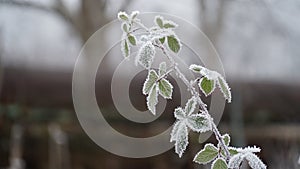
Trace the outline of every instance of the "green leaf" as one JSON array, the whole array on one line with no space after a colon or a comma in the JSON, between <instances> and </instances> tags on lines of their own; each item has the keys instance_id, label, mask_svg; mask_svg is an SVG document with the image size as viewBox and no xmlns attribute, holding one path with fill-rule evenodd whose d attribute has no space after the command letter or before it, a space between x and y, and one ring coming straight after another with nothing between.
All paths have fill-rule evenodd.
<instances>
[{"instance_id":1,"label":"green leaf","mask_svg":"<svg viewBox=\"0 0 300 169\"><path fill-rule=\"evenodd\" d=\"M168 45L169 49L175 53L178 53L180 49L181 45L180 47L180 43L178 39L173 35L167 37Z\"/></svg>"},{"instance_id":2,"label":"green leaf","mask_svg":"<svg viewBox=\"0 0 300 169\"><path fill-rule=\"evenodd\" d=\"M123 21L122 26L123 31L127 33L128 31L128 25L124 22Z\"/></svg>"},{"instance_id":3,"label":"green leaf","mask_svg":"<svg viewBox=\"0 0 300 169\"><path fill-rule=\"evenodd\" d=\"M186 123L193 131L202 133L205 132L210 131L211 129L211 125L210 121L207 117L207 116L201 113L199 114L193 114L189 116L186 122Z\"/></svg>"},{"instance_id":4,"label":"green leaf","mask_svg":"<svg viewBox=\"0 0 300 169\"><path fill-rule=\"evenodd\" d=\"M153 87L151 89L147 98L147 106L151 113L154 115L156 114L156 107L155 107L158 102L157 95L158 97L158 94L157 85L153 85Z\"/></svg>"},{"instance_id":5,"label":"green leaf","mask_svg":"<svg viewBox=\"0 0 300 169\"><path fill-rule=\"evenodd\" d=\"M234 154L238 154L238 150L237 152L236 148L230 147L228 147L228 150L231 156L236 155ZM222 148L221 153L223 156L224 157L226 157L226 155L223 149Z\"/></svg>"},{"instance_id":6,"label":"green leaf","mask_svg":"<svg viewBox=\"0 0 300 169\"><path fill-rule=\"evenodd\" d=\"M124 12L119 12L118 15L118 19L120 20L127 21L128 19L128 15Z\"/></svg>"},{"instance_id":7,"label":"green leaf","mask_svg":"<svg viewBox=\"0 0 300 169\"><path fill-rule=\"evenodd\" d=\"M209 143L205 145L204 149L203 149L198 153L196 155L193 161L200 164L206 164L210 162L216 158L218 154L218 149L213 145Z\"/></svg>"},{"instance_id":8,"label":"green leaf","mask_svg":"<svg viewBox=\"0 0 300 169\"><path fill-rule=\"evenodd\" d=\"M222 158L218 158L212 163L212 167L210 168L215 169L228 169L228 167L226 161Z\"/></svg>"},{"instance_id":9,"label":"green leaf","mask_svg":"<svg viewBox=\"0 0 300 169\"><path fill-rule=\"evenodd\" d=\"M128 39L129 41L132 45L136 45L136 38L134 36L130 35L128 35Z\"/></svg>"},{"instance_id":10,"label":"green leaf","mask_svg":"<svg viewBox=\"0 0 300 169\"><path fill-rule=\"evenodd\" d=\"M160 95L167 99L171 99L172 97L172 95L173 87L169 81L163 78L163 79L160 80L158 84L159 88L159 91Z\"/></svg>"},{"instance_id":11,"label":"green leaf","mask_svg":"<svg viewBox=\"0 0 300 169\"><path fill-rule=\"evenodd\" d=\"M229 104L231 101L231 92L229 87L227 83L224 78L220 75L219 74L218 81L218 85L225 98L228 102Z\"/></svg>"},{"instance_id":12,"label":"green leaf","mask_svg":"<svg viewBox=\"0 0 300 169\"><path fill-rule=\"evenodd\" d=\"M164 44L165 40L165 37L161 38L158 40L162 43L160 44Z\"/></svg>"},{"instance_id":13,"label":"green leaf","mask_svg":"<svg viewBox=\"0 0 300 169\"><path fill-rule=\"evenodd\" d=\"M128 43L126 39L124 39L121 43L121 50L124 57L127 58L130 54L130 49Z\"/></svg>"},{"instance_id":14,"label":"green leaf","mask_svg":"<svg viewBox=\"0 0 300 169\"><path fill-rule=\"evenodd\" d=\"M196 73L200 73L200 71L204 68L202 66L194 64L190 65L189 69L195 72Z\"/></svg>"},{"instance_id":15,"label":"green leaf","mask_svg":"<svg viewBox=\"0 0 300 169\"><path fill-rule=\"evenodd\" d=\"M188 144L188 131L187 127L183 124L185 123L180 123L180 125L178 127L176 139L175 146L175 151L179 156L181 158L184 152L185 151Z\"/></svg>"},{"instance_id":16,"label":"green leaf","mask_svg":"<svg viewBox=\"0 0 300 169\"><path fill-rule=\"evenodd\" d=\"M153 42L149 41L142 45L142 47L140 48L136 58L136 63L140 63L144 68L148 69L150 68L154 58L155 54L156 53L155 48L152 43Z\"/></svg>"},{"instance_id":17,"label":"green leaf","mask_svg":"<svg viewBox=\"0 0 300 169\"><path fill-rule=\"evenodd\" d=\"M182 122L178 120L174 123L173 128L171 132L170 142L176 141L179 127L181 127L182 123Z\"/></svg>"},{"instance_id":18,"label":"green leaf","mask_svg":"<svg viewBox=\"0 0 300 169\"><path fill-rule=\"evenodd\" d=\"M139 11L133 11L131 14L131 18L132 20L136 18L136 17L139 13Z\"/></svg>"},{"instance_id":19,"label":"green leaf","mask_svg":"<svg viewBox=\"0 0 300 169\"><path fill-rule=\"evenodd\" d=\"M168 29L169 28L175 28L177 25L171 22L167 22L169 23L165 23L163 26L163 27Z\"/></svg>"},{"instance_id":20,"label":"green leaf","mask_svg":"<svg viewBox=\"0 0 300 169\"><path fill-rule=\"evenodd\" d=\"M229 147L228 150L231 156L236 155L234 154L238 154L238 152L235 148Z\"/></svg>"},{"instance_id":21,"label":"green leaf","mask_svg":"<svg viewBox=\"0 0 300 169\"><path fill-rule=\"evenodd\" d=\"M222 137L223 140L226 146L229 146L230 142L230 138L229 134L224 134Z\"/></svg>"},{"instance_id":22,"label":"green leaf","mask_svg":"<svg viewBox=\"0 0 300 169\"><path fill-rule=\"evenodd\" d=\"M153 86L156 82L158 78L158 77L157 73L153 70L150 70L148 73L148 75L146 81L144 82L143 89L143 94L145 95L149 93Z\"/></svg>"},{"instance_id":23,"label":"green leaf","mask_svg":"<svg viewBox=\"0 0 300 169\"><path fill-rule=\"evenodd\" d=\"M186 115L184 110L180 107L179 107L174 110L174 114L175 118L180 120L184 119Z\"/></svg>"},{"instance_id":24,"label":"green leaf","mask_svg":"<svg viewBox=\"0 0 300 169\"><path fill-rule=\"evenodd\" d=\"M185 108L185 112L189 115L194 112L194 111L196 107L197 102L195 97L193 97L189 99L186 104Z\"/></svg>"},{"instance_id":25,"label":"green leaf","mask_svg":"<svg viewBox=\"0 0 300 169\"><path fill-rule=\"evenodd\" d=\"M163 18L161 16L157 16L155 20L157 25L161 28L163 28Z\"/></svg>"},{"instance_id":26,"label":"green leaf","mask_svg":"<svg viewBox=\"0 0 300 169\"><path fill-rule=\"evenodd\" d=\"M167 63L163 62L161 64L160 62L159 69L159 76L161 76L165 74L166 72L166 64Z\"/></svg>"},{"instance_id":27,"label":"green leaf","mask_svg":"<svg viewBox=\"0 0 300 169\"><path fill-rule=\"evenodd\" d=\"M205 95L206 96L210 95L214 90L215 88L215 81L213 80L209 80L208 78L204 77L202 77L199 82L199 86L201 90Z\"/></svg>"}]
</instances>

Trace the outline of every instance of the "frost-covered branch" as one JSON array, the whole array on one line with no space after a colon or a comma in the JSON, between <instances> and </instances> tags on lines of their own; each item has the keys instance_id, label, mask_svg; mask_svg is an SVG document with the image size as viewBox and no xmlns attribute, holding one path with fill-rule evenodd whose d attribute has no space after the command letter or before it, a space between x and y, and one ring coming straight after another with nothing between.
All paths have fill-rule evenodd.
<instances>
[{"instance_id":1,"label":"frost-covered branch","mask_svg":"<svg viewBox=\"0 0 300 169\"><path fill-rule=\"evenodd\" d=\"M148 70L148 74L142 89L142 93L147 96L147 105L148 109L154 116L156 113L156 106L158 103L158 97L161 96L165 99L172 99L173 88L172 84L168 81L167 77L171 72L175 72L176 76L183 81L192 97L186 103L185 107L177 107L174 111L174 115L176 119L172 129L170 141L175 143L175 152L181 157L186 149L188 142L188 136L189 130L199 133L203 133L209 131L213 132L218 142L217 146L210 143L206 144L203 149L195 155L194 162L201 164L206 164L212 161L212 169L216 169L239 168L243 160L248 162L249 166L254 169L266 169L265 165L254 153L260 152L260 149L256 147L236 148L230 146L230 136L227 134L221 135L208 110L206 105L202 100L198 91L196 90L195 85L197 84L201 92L206 96L211 95L215 90L217 85L223 95L229 104L231 101L231 92L229 86L222 75L217 72L195 64L190 65L189 69L199 76L194 79L188 80L182 72L174 58L173 54L178 54L182 47L179 39L174 31L178 25L172 21L167 20L160 16L156 16L154 20L155 26L148 28L137 18L138 12L134 11L129 15L123 11L118 14L118 18L122 23L121 28L123 31L121 46L122 53L125 58L129 58L131 46L140 46L134 63L143 67ZM160 50L167 58L167 62L160 62L158 71L151 68L156 54L156 48ZM133 34L139 30L145 30L143 34L137 35ZM201 111L194 112L198 106ZM167 71L167 65L169 65L169 69Z\"/></svg>"},{"instance_id":2,"label":"frost-covered branch","mask_svg":"<svg viewBox=\"0 0 300 169\"><path fill-rule=\"evenodd\" d=\"M194 87L187 79L185 76L180 70L174 60L173 58L172 60L170 60L175 66L175 70L177 74L177 75L184 83L188 88L188 89L195 98L196 96L196 99L200 107L207 115L207 116L211 118L209 113L207 109L207 105L204 103L203 102L198 93ZM221 145L224 150L225 150L226 158L228 161L230 157L230 154L225 144L219 131L213 121L212 119L212 121L212 130L216 137L216 138ZM161 49L164 51L165 51L165 49L162 45L160 48ZM169 55L165 52L162 52L166 55ZM170 56L166 56L169 58L170 58Z\"/></svg>"}]
</instances>

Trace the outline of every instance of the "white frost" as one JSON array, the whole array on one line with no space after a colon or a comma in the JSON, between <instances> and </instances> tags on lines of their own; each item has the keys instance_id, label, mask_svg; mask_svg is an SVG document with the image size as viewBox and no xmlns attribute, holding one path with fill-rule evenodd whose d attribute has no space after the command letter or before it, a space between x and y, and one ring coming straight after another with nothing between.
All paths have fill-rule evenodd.
<instances>
[{"instance_id":1,"label":"white frost","mask_svg":"<svg viewBox=\"0 0 300 169\"><path fill-rule=\"evenodd\" d=\"M185 132L185 128L187 129L189 128L197 132L205 132L211 130L211 120L203 113L194 114L190 113L193 112L195 108L196 104L195 98L193 97L189 99L184 110L180 107L176 108L174 112L174 115L177 120L174 125L171 133L171 137L170 142L176 141L175 142L175 152L181 157L185 149L188 144L188 141L182 140L184 134L188 135L188 132L184 133L180 133L183 131ZM188 139L188 136L186 136L186 139ZM188 110L190 112L185 112Z\"/></svg>"},{"instance_id":2,"label":"white frost","mask_svg":"<svg viewBox=\"0 0 300 169\"><path fill-rule=\"evenodd\" d=\"M156 53L155 48L152 43L153 42L149 41L145 43L144 43L142 47L140 48L136 57L136 61L135 59L136 66L139 62L144 68L148 69L150 68L154 58L155 54Z\"/></svg>"}]
</instances>

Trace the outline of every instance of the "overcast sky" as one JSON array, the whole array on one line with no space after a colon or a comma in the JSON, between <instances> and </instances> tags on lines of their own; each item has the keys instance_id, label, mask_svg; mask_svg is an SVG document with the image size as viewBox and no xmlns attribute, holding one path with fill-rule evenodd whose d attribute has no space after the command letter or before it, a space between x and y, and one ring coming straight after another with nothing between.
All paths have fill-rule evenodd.
<instances>
[{"instance_id":1,"label":"overcast sky","mask_svg":"<svg viewBox=\"0 0 300 169\"><path fill-rule=\"evenodd\" d=\"M238 79L254 80L256 78L263 80L280 81L278 82L294 81L300 84L300 77L299 73L300 65L300 51L299 47L300 41L300 2L296 0L274 1L269 0L264 2L251 0L228 1L223 22L223 29L220 35L218 46L218 51L223 62L226 74L229 78ZM43 69L51 70L72 71L74 64L82 45L68 24L60 18L48 12L43 12L35 10L2 5L0 7L0 34L2 54L1 62L8 66ZM198 26L201 24L201 19L197 0L174 1L172 0L155 0L151 1L145 0L138 0L130 4L127 10L134 10L138 9L142 12L163 12L179 16ZM108 18L114 19L120 5L119 0L109 0L106 11ZM79 4L77 0L64 0L69 9L75 14ZM53 1L49 0L33 0L37 3L41 3L45 5L52 5ZM217 10L212 0L211 8ZM213 9L210 16L214 17L214 11Z\"/></svg>"}]
</instances>

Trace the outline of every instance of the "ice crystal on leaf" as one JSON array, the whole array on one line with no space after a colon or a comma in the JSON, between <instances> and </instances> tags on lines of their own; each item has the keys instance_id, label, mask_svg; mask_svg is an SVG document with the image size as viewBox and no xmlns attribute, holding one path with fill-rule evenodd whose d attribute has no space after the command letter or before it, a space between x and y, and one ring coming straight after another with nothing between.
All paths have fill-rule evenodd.
<instances>
[{"instance_id":1,"label":"ice crystal on leaf","mask_svg":"<svg viewBox=\"0 0 300 169\"><path fill-rule=\"evenodd\" d=\"M229 168L236 168L240 166L244 159L247 160L247 161L249 165L252 169L266 169L266 165L259 159L257 155L253 154L261 151L261 149L260 148L253 146L255 147L237 148L236 147L237 154L233 155L230 159L228 164Z\"/></svg>"},{"instance_id":2,"label":"ice crystal on leaf","mask_svg":"<svg viewBox=\"0 0 300 169\"><path fill-rule=\"evenodd\" d=\"M261 161L262 160L258 158L258 156L252 153L247 153L246 157L245 157L248 162L249 166L253 169L266 169L266 165Z\"/></svg>"},{"instance_id":3,"label":"ice crystal on leaf","mask_svg":"<svg viewBox=\"0 0 300 169\"><path fill-rule=\"evenodd\" d=\"M151 41L147 41L149 42L144 43L141 48L140 48L136 57L136 62L134 63L138 64L138 63L144 67L144 68L148 69L150 68L154 58L155 54L156 53L155 48Z\"/></svg>"}]
</instances>

